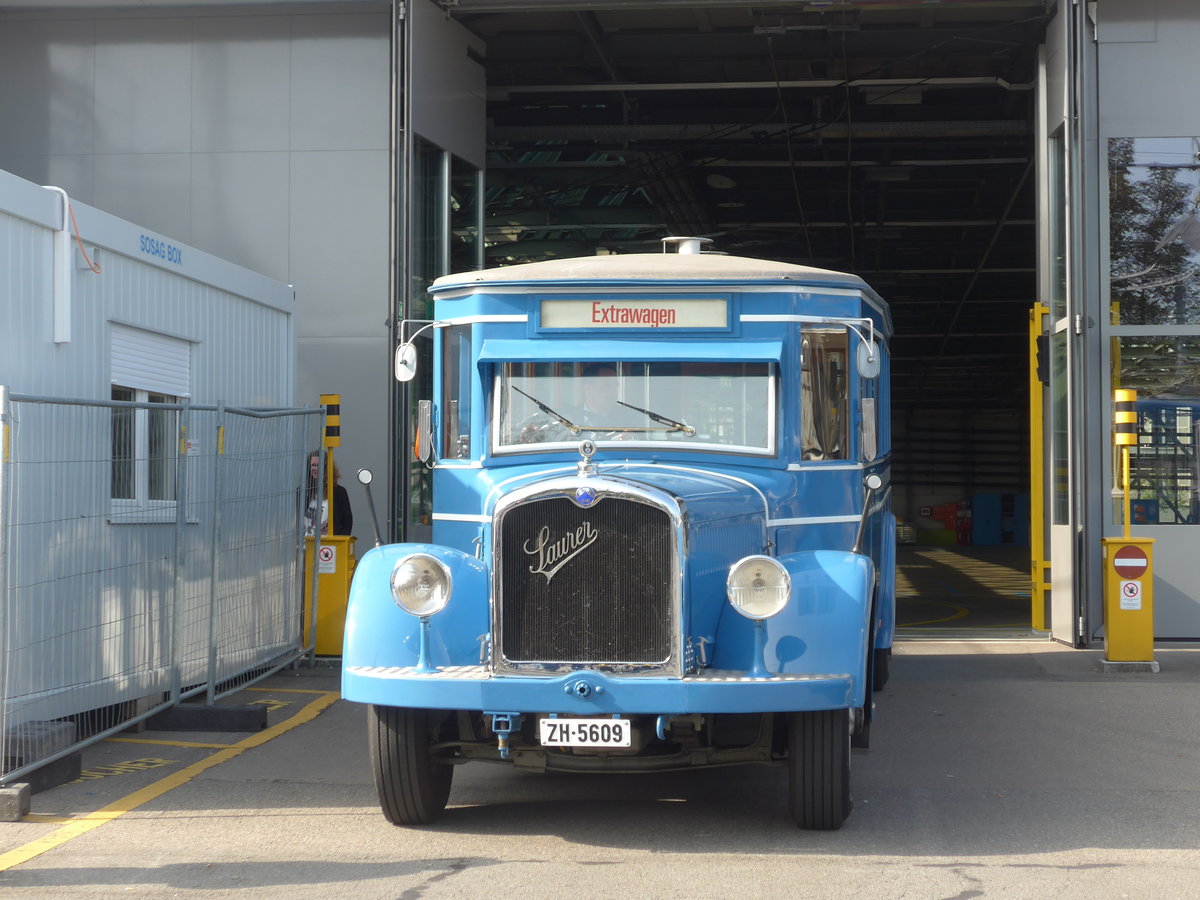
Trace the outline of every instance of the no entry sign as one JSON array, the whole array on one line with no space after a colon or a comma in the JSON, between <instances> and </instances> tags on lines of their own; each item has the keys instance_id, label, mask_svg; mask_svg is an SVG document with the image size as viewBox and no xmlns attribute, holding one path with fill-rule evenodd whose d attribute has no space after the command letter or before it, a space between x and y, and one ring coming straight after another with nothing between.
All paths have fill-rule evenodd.
<instances>
[{"instance_id":1,"label":"no entry sign","mask_svg":"<svg viewBox=\"0 0 1200 900\"><path fill-rule=\"evenodd\" d=\"M1138 579L1145 573L1148 566L1147 554L1139 547L1127 545L1119 547L1114 554L1113 563L1114 568L1119 576L1125 579Z\"/></svg>"}]
</instances>

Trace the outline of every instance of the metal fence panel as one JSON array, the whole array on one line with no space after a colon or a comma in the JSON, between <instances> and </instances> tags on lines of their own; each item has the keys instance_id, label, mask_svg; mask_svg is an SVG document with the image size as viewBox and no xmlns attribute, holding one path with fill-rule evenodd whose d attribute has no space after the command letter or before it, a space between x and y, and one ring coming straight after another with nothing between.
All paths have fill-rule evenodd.
<instances>
[{"instance_id":1,"label":"metal fence panel","mask_svg":"<svg viewBox=\"0 0 1200 900\"><path fill-rule=\"evenodd\" d=\"M256 417L230 409L224 425L224 452L219 456L218 481L213 490L218 504L213 544L216 549L215 573L219 587L209 647L213 660L208 681L211 691L231 681L239 685L265 663L294 652L302 642L301 608L303 593L303 530L302 499L308 471L307 456L319 443L320 418L289 416Z\"/></svg>"},{"instance_id":2,"label":"metal fence panel","mask_svg":"<svg viewBox=\"0 0 1200 900\"><path fill-rule=\"evenodd\" d=\"M79 401L10 395L0 386L3 435L0 486L0 782L6 782L89 741L125 727L200 690L213 696L300 656L302 647L303 521L300 510L308 451L320 442L320 409L257 411L183 405ZM140 428L160 433L136 446L127 439Z\"/></svg>"}]
</instances>

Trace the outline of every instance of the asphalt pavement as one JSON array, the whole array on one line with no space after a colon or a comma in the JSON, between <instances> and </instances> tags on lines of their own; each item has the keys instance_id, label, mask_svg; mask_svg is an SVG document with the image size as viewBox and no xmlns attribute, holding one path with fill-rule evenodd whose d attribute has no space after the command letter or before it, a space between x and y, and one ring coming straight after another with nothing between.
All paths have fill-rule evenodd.
<instances>
[{"instance_id":1,"label":"asphalt pavement","mask_svg":"<svg viewBox=\"0 0 1200 900\"><path fill-rule=\"evenodd\" d=\"M1159 649L1160 673L1103 673L1100 650L1075 651L1043 640L901 640L872 734L872 749L853 755L854 811L842 830L830 833L800 832L788 819L782 768L748 767L643 776L537 775L477 763L457 769L449 809L434 827L394 829L379 814L367 758L364 708L337 698L338 669L326 665L278 674L233 699L268 708L268 729L255 733L136 732L85 750L82 780L34 795L32 813L20 822L0 823L0 897L449 898L453 897L858 898L1191 898L1200 879L1200 649Z\"/></svg>"}]
</instances>

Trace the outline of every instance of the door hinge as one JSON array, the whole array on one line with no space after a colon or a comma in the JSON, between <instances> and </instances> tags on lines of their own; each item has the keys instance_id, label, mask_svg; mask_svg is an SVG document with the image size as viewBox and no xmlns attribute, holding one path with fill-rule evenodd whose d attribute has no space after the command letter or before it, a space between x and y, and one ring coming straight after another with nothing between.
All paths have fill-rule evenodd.
<instances>
[{"instance_id":1,"label":"door hinge","mask_svg":"<svg viewBox=\"0 0 1200 900\"><path fill-rule=\"evenodd\" d=\"M1080 336L1083 332L1083 320L1081 314L1077 314L1075 317L1075 334Z\"/></svg>"},{"instance_id":2,"label":"door hinge","mask_svg":"<svg viewBox=\"0 0 1200 900\"><path fill-rule=\"evenodd\" d=\"M1077 630L1077 637L1082 641L1085 637L1085 621L1083 616L1078 617Z\"/></svg>"}]
</instances>

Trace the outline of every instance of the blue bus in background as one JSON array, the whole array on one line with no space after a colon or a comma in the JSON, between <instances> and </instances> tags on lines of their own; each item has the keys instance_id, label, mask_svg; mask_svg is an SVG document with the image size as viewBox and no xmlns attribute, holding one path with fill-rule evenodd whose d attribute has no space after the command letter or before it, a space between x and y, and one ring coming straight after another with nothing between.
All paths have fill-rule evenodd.
<instances>
[{"instance_id":1,"label":"blue bus in background","mask_svg":"<svg viewBox=\"0 0 1200 900\"><path fill-rule=\"evenodd\" d=\"M850 812L850 747L868 745L875 693L887 679L895 619L895 520L891 510L888 340L893 329L886 304L858 276L796 265L704 252L702 239L671 238L661 253L595 256L449 275L433 283L434 321L404 323L396 377L413 377L417 336L434 337L432 398L420 402L417 453L433 471L432 542L377 546L360 560L350 591L343 661L343 696L368 705L371 757L382 811L395 825L425 825L443 813L455 765L486 760L538 771L655 772L716 765L773 764L786 768L790 814L801 828L837 829Z\"/></svg>"}]
</instances>

